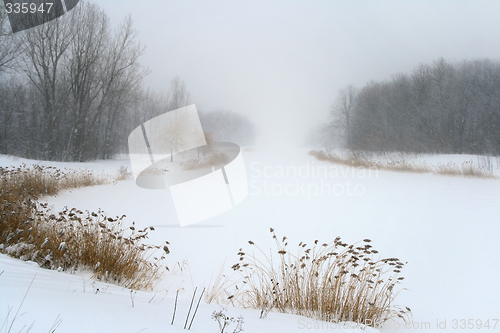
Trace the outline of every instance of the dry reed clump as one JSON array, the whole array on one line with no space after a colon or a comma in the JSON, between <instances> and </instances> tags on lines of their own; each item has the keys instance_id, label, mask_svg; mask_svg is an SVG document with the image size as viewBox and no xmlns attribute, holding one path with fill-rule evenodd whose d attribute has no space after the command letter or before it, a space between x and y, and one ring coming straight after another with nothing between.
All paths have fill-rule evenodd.
<instances>
[{"instance_id":1,"label":"dry reed clump","mask_svg":"<svg viewBox=\"0 0 500 333\"><path fill-rule=\"evenodd\" d=\"M472 161L467 161L460 164L453 163L449 162L449 163L437 165L435 169L435 173L438 174L452 176L472 177L485 178L497 178L491 170L487 170L479 169L475 167Z\"/></svg>"},{"instance_id":2,"label":"dry reed clump","mask_svg":"<svg viewBox=\"0 0 500 333\"><path fill-rule=\"evenodd\" d=\"M455 163L448 163L444 165L440 165L433 167L423 163L418 164L402 160L389 161L384 163L370 160L363 155L354 153L347 157L341 157L337 155L325 152L324 150L312 150L307 153L319 160L353 167L364 168L370 168L382 170L402 172L423 173L433 173L441 175L486 178L497 178L491 169L489 170L473 164L472 161L464 162L460 165Z\"/></svg>"},{"instance_id":3,"label":"dry reed clump","mask_svg":"<svg viewBox=\"0 0 500 333\"><path fill-rule=\"evenodd\" d=\"M118 170L116 178L116 181L120 181L124 180L131 179L133 175L132 172L129 172L127 167L123 166L120 166L120 168Z\"/></svg>"},{"instance_id":4,"label":"dry reed clump","mask_svg":"<svg viewBox=\"0 0 500 333\"><path fill-rule=\"evenodd\" d=\"M148 250L159 249L159 246L144 245L140 242L147 237L150 228L136 231L134 226L127 228L122 228L122 221L125 216L113 218L106 216L101 210L97 213L85 213L75 208L70 210L66 209L56 214L46 210L46 204L39 204L38 212L30 223L28 228L11 236L3 250L7 253L23 260L30 260L36 262L42 267L67 271L73 271L81 268L92 270L96 279L119 284L134 289L151 288L154 282L160 275L164 256L151 262L146 258ZM126 237L128 231L132 232Z\"/></svg>"},{"instance_id":5,"label":"dry reed clump","mask_svg":"<svg viewBox=\"0 0 500 333\"><path fill-rule=\"evenodd\" d=\"M392 305L399 292L393 289L405 279L400 275L404 265L398 258L375 259L378 253L370 244L371 240L365 239L362 244L347 245L338 237L329 244L320 244L317 239L311 248L304 243L299 243L296 254L290 253L286 236L279 240L271 227L272 235L276 242L277 249L267 254L251 241L248 243L259 251L261 255L249 254L240 249L238 253L239 262L231 267L242 275L242 281L234 288L233 293L221 301L238 306L261 309L261 317L265 317L272 308L285 312L332 322L349 321L360 323L369 326L378 326L390 318L401 317L405 322L410 321L411 311L408 307L403 309ZM273 253L279 256L278 260L274 260Z\"/></svg>"},{"instance_id":6,"label":"dry reed clump","mask_svg":"<svg viewBox=\"0 0 500 333\"><path fill-rule=\"evenodd\" d=\"M184 170L194 170L199 169L210 168L221 165L226 165L229 161L229 157L225 154L221 152L217 152L214 148L213 145L215 142L213 133L209 132L204 133L206 142L207 144L203 146L197 148L198 154L197 158L188 159L182 163Z\"/></svg>"},{"instance_id":7,"label":"dry reed clump","mask_svg":"<svg viewBox=\"0 0 500 333\"><path fill-rule=\"evenodd\" d=\"M113 180L109 176L105 175L99 175L90 170L77 170L79 171L71 170L62 171L62 177L59 183L59 189L66 189L83 187L108 184Z\"/></svg>"},{"instance_id":8,"label":"dry reed clump","mask_svg":"<svg viewBox=\"0 0 500 333\"><path fill-rule=\"evenodd\" d=\"M105 175L98 175L89 170L62 170L58 168L49 166L33 165L29 168L24 164L18 167L6 168L0 167L0 174L2 186L8 189L21 186L31 191L33 195L37 196L48 195L55 195L61 190L66 189L105 184L110 183L109 177Z\"/></svg>"},{"instance_id":9,"label":"dry reed clump","mask_svg":"<svg viewBox=\"0 0 500 333\"><path fill-rule=\"evenodd\" d=\"M237 289L238 282L239 282L236 276L236 273L228 277L223 274L224 270L224 264L212 284L212 277L208 284L207 292L205 295L205 302L209 304L213 302L225 304L230 303L235 306L231 296L228 292L228 290Z\"/></svg>"},{"instance_id":10,"label":"dry reed clump","mask_svg":"<svg viewBox=\"0 0 500 333\"><path fill-rule=\"evenodd\" d=\"M59 179L51 179L50 175L57 176L52 170L44 173L43 167L28 168L24 166L17 168L0 168L0 251L24 260L31 260L46 268L64 270L89 269L93 271L95 278L136 289L152 287L153 282L162 272L164 256L151 260L149 253L160 247L141 244L141 241L147 238L148 230L155 230L151 227L136 231L134 226L122 229L122 221L125 216L114 218L108 217L102 212L85 213L75 208L54 213L47 208L47 204L37 203L38 198L44 194L56 194L59 188L57 186ZM168 254L168 249L165 244L164 251ZM81 179L88 181L85 174Z\"/></svg>"},{"instance_id":11,"label":"dry reed clump","mask_svg":"<svg viewBox=\"0 0 500 333\"><path fill-rule=\"evenodd\" d=\"M218 152L220 153L210 153L198 159L190 159L186 161L182 164L185 170L192 170L205 168L209 168L213 166L224 165L229 162L229 158L226 154Z\"/></svg>"},{"instance_id":12,"label":"dry reed clump","mask_svg":"<svg viewBox=\"0 0 500 333\"><path fill-rule=\"evenodd\" d=\"M343 157L323 151L312 150L307 153L319 160L353 167L378 169L382 170L403 172L426 173L432 172L431 167L423 163L421 164L417 164L409 162L403 159L399 160L394 160L383 163L370 160L367 156L358 152L354 152L347 157Z\"/></svg>"}]
</instances>

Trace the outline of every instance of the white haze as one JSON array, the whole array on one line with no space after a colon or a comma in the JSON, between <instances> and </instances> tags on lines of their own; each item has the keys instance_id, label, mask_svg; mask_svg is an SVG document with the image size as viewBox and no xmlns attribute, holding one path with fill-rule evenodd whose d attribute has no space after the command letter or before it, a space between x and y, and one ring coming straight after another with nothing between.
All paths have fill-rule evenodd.
<instances>
[{"instance_id":1,"label":"white haze","mask_svg":"<svg viewBox=\"0 0 500 333\"><path fill-rule=\"evenodd\" d=\"M245 114L255 122L259 131L258 143L277 146L303 144L307 132L315 125L324 121L339 89L351 83L359 87L372 80L384 80L398 72L410 72L418 63L431 62L441 57L453 61L484 57L497 58L500 53L500 21L498 17L500 2L496 1L282 1L201 1L181 0L177 1L151 0L141 2L128 0L96 0L111 18L113 24L118 24L127 14L131 14L141 42L148 47L140 62L153 70L144 82L157 91L168 91L169 81L177 75L184 80L191 95L191 101L202 111L225 109Z\"/></svg>"}]
</instances>

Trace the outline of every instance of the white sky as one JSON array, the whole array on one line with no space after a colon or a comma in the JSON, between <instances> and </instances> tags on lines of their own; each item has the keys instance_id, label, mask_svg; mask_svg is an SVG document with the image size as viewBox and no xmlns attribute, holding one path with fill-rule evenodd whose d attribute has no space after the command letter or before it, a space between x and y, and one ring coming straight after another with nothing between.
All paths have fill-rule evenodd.
<instances>
[{"instance_id":1,"label":"white sky","mask_svg":"<svg viewBox=\"0 0 500 333\"><path fill-rule=\"evenodd\" d=\"M401 1L325 1L305 0L301 1L239 0L224 1L204 0L149 0L140 2L135 0L93 0L106 10L114 25L130 13L139 32L139 40L148 47L141 61L153 71L144 82L157 91L168 90L170 80L177 75L185 81L193 103L203 112L222 108L246 114L258 125L261 143L280 145L286 143L302 144L305 134L314 125L324 121L339 89L351 83L359 87L371 80L384 80L399 72L409 72L419 63L429 63L441 57L452 61L487 57L497 59L500 53L500 1L436 1Z\"/></svg>"}]
</instances>

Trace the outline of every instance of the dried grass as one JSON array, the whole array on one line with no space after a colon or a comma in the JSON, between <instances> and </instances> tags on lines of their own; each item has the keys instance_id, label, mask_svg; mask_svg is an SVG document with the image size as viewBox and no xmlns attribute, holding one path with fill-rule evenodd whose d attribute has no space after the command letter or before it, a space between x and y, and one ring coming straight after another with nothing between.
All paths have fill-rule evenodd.
<instances>
[{"instance_id":1,"label":"dried grass","mask_svg":"<svg viewBox=\"0 0 500 333\"><path fill-rule=\"evenodd\" d=\"M116 178L116 181L119 181L131 179L133 175L132 172L129 172L127 167L123 166L120 166L120 167L118 170Z\"/></svg>"},{"instance_id":2,"label":"dried grass","mask_svg":"<svg viewBox=\"0 0 500 333\"><path fill-rule=\"evenodd\" d=\"M3 188L14 188L22 186L36 196L51 195L57 194L60 190L90 186L107 184L111 182L110 176L104 175L99 175L89 170L64 170L54 167L49 166L33 165L29 168L24 164L17 167L7 168L0 167L0 175Z\"/></svg>"},{"instance_id":3,"label":"dried grass","mask_svg":"<svg viewBox=\"0 0 500 333\"><path fill-rule=\"evenodd\" d=\"M122 228L122 222L125 216L113 218L106 216L102 211L89 213L73 208L54 213L46 205L37 201L40 196L57 194L60 189L99 183L103 178L94 176L89 172L84 172L80 175L74 174L68 175L55 168L38 166L29 167L23 166L16 168L0 168L0 251L24 260L31 260L46 268L70 271L80 269L90 269L94 274L94 278L109 282L113 282L134 289L151 288L155 280L161 275L164 257L152 258L150 253L160 249L160 247L141 244L152 227L136 231L136 227Z\"/></svg>"},{"instance_id":4,"label":"dried grass","mask_svg":"<svg viewBox=\"0 0 500 333\"><path fill-rule=\"evenodd\" d=\"M222 153L210 153L200 158L196 159L190 159L182 163L184 170L193 170L197 169L210 168L215 166L224 165L229 163L229 158L226 154Z\"/></svg>"},{"instance_id":5,"label":"dried grass","mask_svg":"<svg viewBox=\"0 0 500 333\"><path fill-rule=\"evenodd\" d=\"M265 317L272 308L284 312L332 322L347 321L357 322L369 326L377 326L389 319L400 316L405 321L410 321L411 312L409 308L401 308L393 306L393 301L400 292L393 289L405 279L400 274L404 264L397 258L376 259L378 252L371 247L369 239L365 239L362 244L347 245L338 237L329 244L320 244L317 239L310 248L304 243L300 242L294 255L288 248L287 237L278 240L273 229L270 230L276 243L276 249L267 254L251 241L250 245L258 250L258 254L246 254L242 249L238 252L239 260L232 268L241 274L241 279L233 289L231 295L219 301L242 307L261 309L261 317ZM279 260L273 260L277 254Z\"/></svg>"},{"instance_id":6,"label":"dried grass","mask_svg":"<svg viewBox=\"0 0 500 333\"><path fill-rule=\"evenodd\" d=\"M224 264L221 268L213 283L212 280L212 276L208 284L207 292L205 295L205 302L210 303L214 302L219 303L226 304L225 300L231 295L227 293L227 290L232 290L238 285L235 281L236 273L228 277L223 274L224 270ZM234 306L234 302L232 305Z\"/></svg>"},{"instance_id":7,"label":"dried grass","mask_svg":"<svg viewBox=\"0 0 500 333\"><path fill-rule=\"evenodd\" d=\"M12 332L13 327L16 322L25 314L20 312L21 308L25 301L28 294L36 277L36 273L27 289L21 302L17 309L17 310L12 319L9 319L13 308L8 306L7 314L5 320L0 328L0 332L5 328L4 332L8 333ZM62 321L59 315L58 315L51 327L49 329L48 333L54 333L60 325ZM27 333L31 331L34 327L35 321L33 321L29 326L25 325L17 332L22 333L22 332Z\"/></svg>"},{"instance_id":8,"label":"dried grass","mask_svg":"<svg viewBox=\"0 0 500 333\"><path fill-rule=\"evenodd\" d=\"M443 165L431 166L424 163L420 163L410 162L404 159L396 160L392 160L384 163L371 160L363 154L358 152L353 153L345 157L341 157L335 154L328 153L323 150L312 150L307 153L319 160L342 165L359 168L366 168L400 172L423 173L432 173L440 175L470 177L495 179L499 178L489 169L482 168L478 165L476 165L471 161L466 161L461 164L453 163L448 163Z\"/></svg>"},{"instance_id":9,"label":"dried grass","mask_svg":"<svg viewBox=\"0 0 500 333\"><path fill-rule=\"evenodd\" d=\"M451 163L452 162L445 164L441 164L435 167L434 172L437 174L451 176L473 177L482 178L497 178L492 171L488 170L480 169L474 165L472 161L466 161L461 164Z\"/></svg>"}]
</instances>

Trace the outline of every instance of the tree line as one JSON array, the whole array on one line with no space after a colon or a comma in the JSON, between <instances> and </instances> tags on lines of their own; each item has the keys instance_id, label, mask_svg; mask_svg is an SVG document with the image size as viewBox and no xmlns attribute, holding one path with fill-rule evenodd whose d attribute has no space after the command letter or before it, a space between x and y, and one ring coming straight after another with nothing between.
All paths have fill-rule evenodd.
<instances>
[{"instance_id":1,"label":"tree line","mask_svg":"<svg viewBox=\"0 0 500 333\"><path fill-rule=\"evenodd\" d=\"M200 119L202 127L206 133L210 133L212 135L212 139L219 142L232 142L242 146L251 145L255 143L256 129L254 125L250 119L243 115L226 110L218 110L210 112L200 112Z\"/></svg>"},{"instance_id":2,"label":"tree line","mask_svg":"<svg viewBox=\"0 0 500 333\"><path fill-rule=\"evenodd\" d=\"M429 64L420 64L409 74L398 73L386 82L371 82L360 89L350 85L340 90L330 112L330 120L323 130L325 143L331 147L339 144L352 150L387 151L398 151L424 153L483 154L500 155L500 62L488 59L470 60L454 63L441 59Z\"/></svg>"},{"instance_id":3,"label":"tree line","mask_svg":"<svg viewBox=\"0 0 500 333\"><path fill-rule=\"evenodd\" d=\"M79 5L67 14L43 25L15 34L11 34L4 8L0 8L0 152L34 159L68 161L80 161L111 158L114 154L127 152L127 139L130 132L136 127L159 114L190 104L190 97L183 81L177 77L172 80L167 94L158 93L144 87L143 78L151 72L140 64L139 59L146 50L139 42L130 15L117 27L112 27L108 16L98 5L85 1L80 1Z\"/></svg>"}]
</instances>

